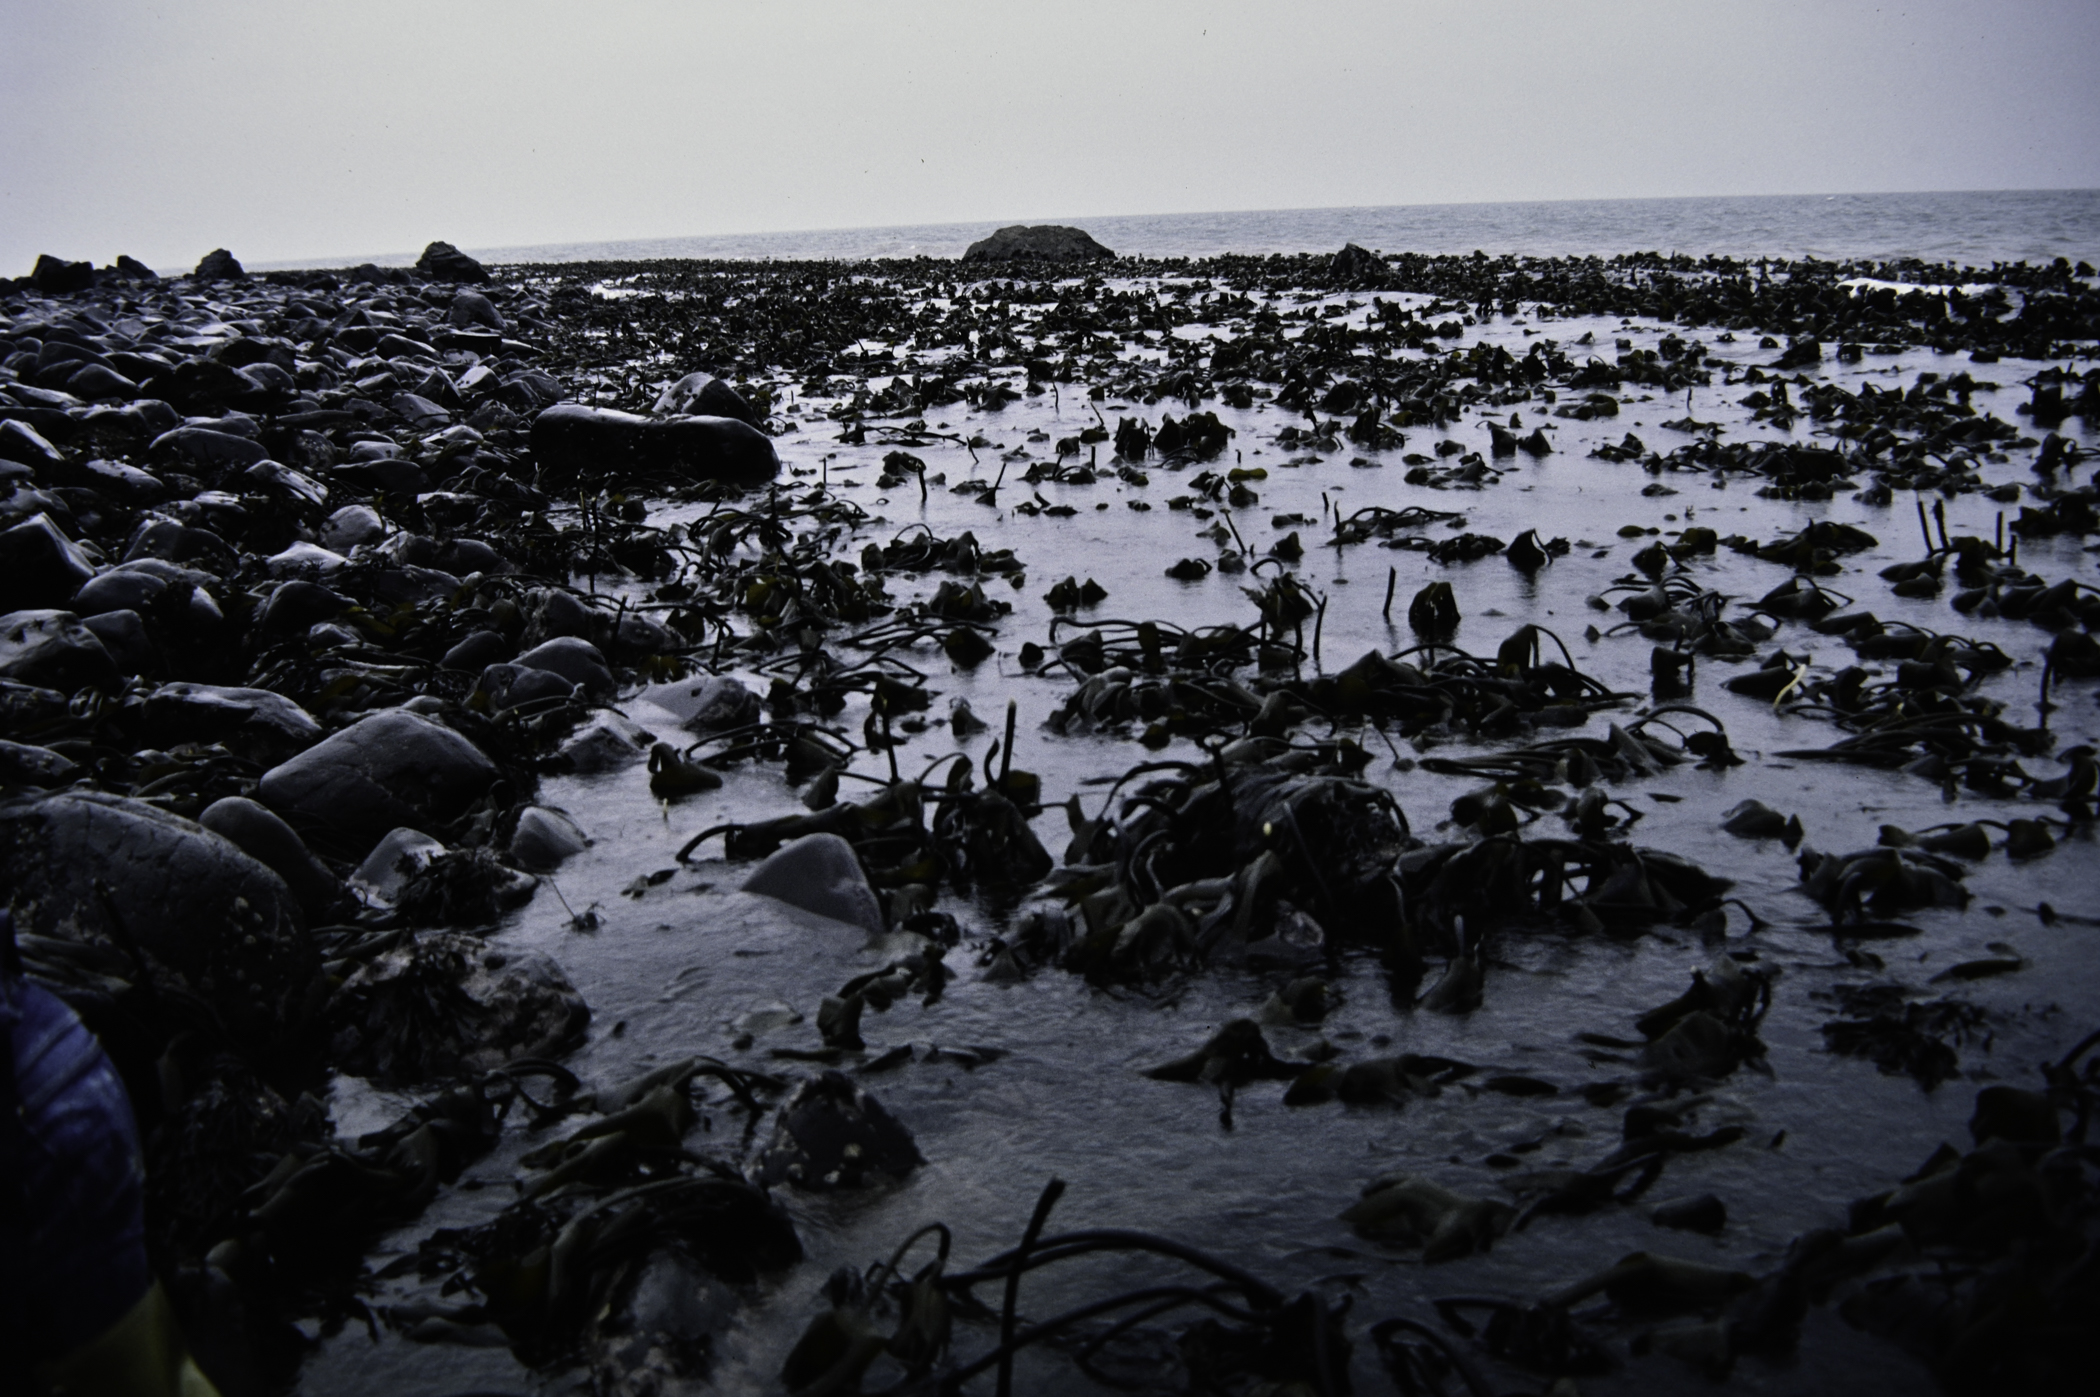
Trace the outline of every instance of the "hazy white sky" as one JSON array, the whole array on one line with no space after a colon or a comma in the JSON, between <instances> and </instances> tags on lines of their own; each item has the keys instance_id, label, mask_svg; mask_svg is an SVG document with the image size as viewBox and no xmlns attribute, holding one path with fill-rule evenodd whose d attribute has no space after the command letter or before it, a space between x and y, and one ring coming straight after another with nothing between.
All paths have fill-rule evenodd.
<instances>
[{"instance_id":1,"label":"hazy white sky","mask_svg":"<svg viewBox=\"0 0 2100 1397\"><path fill-rule=\"evenodd\" d=\"M1301 0L1301 4L1056 2L540 0L274 0L7 0L0 7L0 275L25 273L37 253L182 266L220 244L253 261L412 250L437 237L468 248L787 229L1259 208L1610 197L2100 186L2100 1L1930 0L1900 5L1831 0Z\"/></svg>"}]
</instances>

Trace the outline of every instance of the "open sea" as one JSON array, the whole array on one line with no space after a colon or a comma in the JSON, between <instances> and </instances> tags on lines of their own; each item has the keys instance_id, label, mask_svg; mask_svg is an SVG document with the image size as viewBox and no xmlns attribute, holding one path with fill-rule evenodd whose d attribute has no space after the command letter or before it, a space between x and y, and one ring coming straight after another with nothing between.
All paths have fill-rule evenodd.
<instances>
[{"instance_id":1,"label":"open sea","mask_svg":"<svg viewBox=\"0 0 2100 1397\"><path fill-rule=\"evenodd\" d=\"M1155 257L1331 252L1350 242L1383 252L1524 254L1542 256L1606 256L1637 251L1831 259L1916 259L1988 269L1993 262L2047 262L2057 257L2100 263L2100 190L2082 189L1509 202L1022 219L867 228L827 229L465 249L482 261L502 263L679 258L780 260L958 257L969 244L1008 222L1067 223L1083 227L1118 254ZM257 265L261 266L408 265L416 252Z\"/></svg>"}]
</instances>

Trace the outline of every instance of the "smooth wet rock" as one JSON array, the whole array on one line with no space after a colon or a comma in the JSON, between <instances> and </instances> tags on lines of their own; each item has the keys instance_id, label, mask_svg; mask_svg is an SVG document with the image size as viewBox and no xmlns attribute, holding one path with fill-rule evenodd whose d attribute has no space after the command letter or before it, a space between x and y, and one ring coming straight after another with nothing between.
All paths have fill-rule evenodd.
<instances>
[{"instance_id":1,"label":"smooth wet rock","mask_svg":"<svg viewBox=\"0 0 2100 1397\"><path fill-rule=\"evenodd\" d=\"M963 254L963 262L1033 260L1065 262L1115 257L1114 253L1080 228L1058 225L1013 225L1001 229L969 246Z\"/></svg>"},{"instance_id":2,"label":"smooth wet rock","mask_svg":"<svg viewBox=\"0 0 2100 1397\"><path fill-rule=\"evenodd\" d=\"M427 245L414 267L417 273L429 280L480 284L488 282L490 277L483 265L447 242L440 240Z\"/></svg>"},{"instance_id":3,"label":"smooth wet rock","mask_svg":"<svg viewBox=\"0 0 2100 1397\"><path fill-rule=\"evenodd\" d=\"M27 422L10 418L0 421L0 461L19 462L48 477L64 467L64 456L57 446Z\"/></svg>"},{"instance_id":4,"label":"smooth wet rock","mask_svg":"<svg viewBox=\"0 0 2100 1397\"><path fill-rule=\"evenodd\" d=\"M545 588L534 591L528 599L529 615L522 642L529 649L551 638L569 636L595 643L608 637L612 619L604 612L587 605L572 593L563 588Z\"/></svg>"},{"instance_id":5,"label":"smooth wet rock","mask_svg":"<svg viewBox=\"0 0 2100 1397\"><path fill-rule=\"evenodd\" d=\"M135 705L144 735L157 745L172 746L187 743L222 743L253 760L277 763L320 742L324 730L308 712L292 700L274 692L257 688L179 682L163 684L126 704Z\"/></svg>"},{"instance_id":6,"label":"smooth wet rock","mask_svg":"<svg viewBox=\"0 0 2100 1397\"><path fill-rule=\"evenodd\" d=\"M278 875L298 902L311 925L325 916L342 892L340 883L313 855L294 830L277 815L255 801L242 797L225 797L203 810L197 821L203 828L223 837Z\"/></svg>"},{"instance_id":7,"label":"smooth wet rock","mask_svg":"<svg viewBox=\"0 0 2100 1397\"><path fill-rule=\"evenodd\" d=\"M577 824L564 813L541 806L528 806L520 814L508 847L512 860L520 867L533 872L552 872L568 859L588 847L589 841Z\"/></svg>"},{"instance_id":8,"label":"smooth wet rock","mask_svg":"<svg viewBox=\"0 0 2100 1397\"><path fill-rule=\"evenodd\" d=\"M128 400L138 394L138 384L108 366L99 364L88 364L68 377L65 390L87 401L118 399Z\"/></svg>"},{"instance_id":9,"label":"smooth wet rock","mask_svg":"<svg viewBox=\"0 0 2100 1397\"><path fill-rule=\"evenodd\" d=\"M391 1088L437 1077L480 1074L522 1057L556 1057L581 1037L590 1018L589 1008L551 957L497 946L461 932L428 932L365 963L347 977L333 1005L332 1061L341 1069Z\"/></svg>"},{"instance_id":10,"label":"smooth wet rock","mask_svg":"<svg viewBox=\"0 0 2100 1397\"><path fill-rule=\"evenodd\" d=\"M99 639L73 613L52 609L31 609L0 616L0 677L69 693L90 686L112 690L123 680L118 665Z\"/></svg>"},{"instance_id":11,"label":"smooth wet rock","mask_svg":"<svg viewBox=\"0 0 2100 1397\"><path fill-rule=\"evenodd\" d=\"M94 576L96 570L85 554L46 513L40 513L0 532L0 605L9 609L51 607L63 604Z\"/></svg>"},{"instance_id":12,"label":"smooth wet rock","mask_svg":"<svg viewBox=\"0 0 2100 1397\"><path fill-rule=\"evenodd\" d=\"M733 418L760 429L765 424L762 414L729 384L711 374L702 371L686 375L666 388L653 405L652 412L661 416L704 416Z\"/></svg>"},{"instance_id":13,"label":"smooth wet rock","mask_svg":"<svg viewBox=\"0 0 2100 1397\"><path fill-rule=\"evenodd\" d=\"M802 1084L782 1108L771 1141L757 1154L750 1171L755 1181L769 1187L785 1183L810 1192L857 1188L876 1181L873 1174L901 1181L923 1160L909 1132L872 1096L841 1073L829 1070Z\"/></svg>"},{"instance_id":14,"label":"smooth wet rock","mask_svg":"<svg viewBox=\"0 0 2100 1397\"><path fill-rule=\"evenodd\" d=\"M454 294L448 313L449 324L458 329L469 329L479 326L501 333L508 332L509 325L493 303L484 294L463 287Z\"/></svg>"},{"instance_id":15,"label":"smooth wet rock","mask_svg":"<svg viewBox=\"0 0 2100 1397\"><path fill-rule=\"evenodd\" d=\"M440 661L440 667L447 670L473 672L508 661L515 653L515 647L502 633L491 630L479 630L469 634L447 651Z\"/></svg>"},{"instance_id":16,"label":"smooth wet rock","mask_svg":"<svg viewBox=\"0 0 2100 1397\"><path fill-rule=\"evenodd\" d=\"M319 968L298 907L282 879L231 842L155 805L98 792L70 792L0 805L0 873L20 931L109 949L128 964L132 946L149 959L149 973L165 970L185 978L239 1034L264 1030L296 1012Z\"/></svg>"},{"instance_id":17,"label":"smooth wet rock","mask_svg":"<svg viewBox=\"0 0 2100 1397\"><path fill-rule=\"evenodd\" d=\"M441 825L459 816L497 781L498 769L471 741L441 724L415 715L393 711L372 714L264 774L258 787L262 801L300 824L329 828L348 838L376 839L390 829L405 825Z\"/></svg>"},{"instance_id":18,"label":"smooth wet rock","mask_svg":"<svg viewBox=\"0 0 2100 1397\"><path fill-rule=\"evenodd\" d=\"M449 852L443 842L414 828L402 827L388 832L368 854L347 880L354 891L371 905L391 905L415 875Z\"/></svg>"},{"instance_id":19,"label":"smooth wet rock","mask_svg":"<svg viewBox=\"0 0 2100 1397\"><path fill-rule=\"evenodd\" d=\"M340 617L352 605L348 598L314 581L295 579L279 583L256 609L253 622L256 635L278 642L303 633L314 625Z\"/></svg>"},{"instance_id":20,"label":"smooth wet rock","mask_svg":"<svg viewBox=\"0 0 2100 1397\"><path fill-rule=\"evenodd\" d=\"M871 936L880 936L885 929L880 904L849 842L836 834L818 833L791 842L764 859L741 886L743 891L768 896L822 916L863 928Z\"/></svg>"},{"instance_id":21,"label":"smooth wet rock","mask_svg":"<svg viewBox=\"0 0 2100 1397\"><path fill-rule=\"evenodd\" d=\"M124 677L157 676L164 672L165 662L149 633L143 619L135 610L118 609L83 618L82 625L100 641Z\"/></svg>"},{"instance_id":22,"label":"smooth wet rock","mask_svg":"<svg viewBox=\"0 0 2100 1397\"><path fill-rule=\"evenodd\" d=\"M204 569L223 575L231 574L239 565L239 554L212 529L185 525L164 517L144 520L129 542L124 559L125 564L148 559L157 559L177 564L197 563Z\"/></svg>"},{"instance_id":23,"label":"smooth wet rock","mask_svg":"<svg viewBox=\"0 0 2100 1397\"><path fill-rule=\"evenodd\" d=\"M601 651L588 641L576 636L558 636L518 655L514 663L521 668L545 670L556 674L597 697L608 697L617 691L617 685Z\"/></svg>"},{"instance_id":24,"label":"smooth wet rock","mask_svg":"<svg viewBox=\"0 0 2100 1397\"><path fill-rule=\"evenodd\" d=\"M444 426L451 421L451 413L447 408L415 393L401 392L393 395L389 402L390 410L420 432Z\"/></svg>"},{"instance_id":25,"label":"smooth wet rock","mask_svg":"<svg viewBox=\"0 0 2100 1397\"><path fill-rule=\"evenodd\" d=\"M548 700L566 700L574 694L575 686L563 677L551 671L499 662L486 665L469 696L469 705L485 708L492 712L502 712L522 705Z\"/></svg>"},{"instance_id":26,"label":"smooth wet rock","mask_svg":"<svg viewBox=\"0 0 2100 1397\"><path fill-rule=\"evenodd\" d=\"M192 467L215 471L243 470L267 458L267 452L260 442L247 437L201 427L183 426L163 434L150 444L149 453L159 458L176 460Z\"/></svg>"},{"instance_id":27,"label":"smooth wet rock","mask_svg":"<svg viewBox=\"0 0 2100 1397\"><path fill-rule=\"evenodd\" d=\"M220 248L207 253L200 261L192 273L193 279L200 281L245 280L247 275L243 267L228 249Z\"/></svg>"},{"instance_id":28,"label":"smooth wet rock","mask_svg":"<svg viewBox=\"0 0 2100 1397\"><path fill-rule=\"evenodd\" d=\"M775 477L780 463L771 441L749 423L726 417L694 416L660 419L564 402L543 410L534 420L530 437L532 450L541 467L559 472L597 472L652 471L675 473L689 480L713 479L735 484L759 484Z\"/></svg>"}]
</instances>

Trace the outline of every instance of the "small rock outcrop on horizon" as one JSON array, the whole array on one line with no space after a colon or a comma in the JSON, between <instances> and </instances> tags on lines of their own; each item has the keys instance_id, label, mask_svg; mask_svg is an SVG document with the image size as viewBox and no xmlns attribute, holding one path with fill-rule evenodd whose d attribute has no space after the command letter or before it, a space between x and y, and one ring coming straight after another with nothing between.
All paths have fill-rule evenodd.
<instances>
[{"instance_id":1,"label":"small rock outcrop on horizon","mask_svg":"<svg viewBox=\"0 0 2100 1397\"><path fill-rule=\"evenodd\" d=\"M455 282L486 283L490 278L484 266L449 243L439 240L428 244L415 265L416 272L430 279Z\"/></svg>"},{"instance_id":2,"label":"small rock outcrop on horizon","mask_svg":"<svg viewBox=\"0 0 2100 1397\"><path fill-rule=\"evenodd\" d=\"M240 263L228 249L220 248L214 250L201 259L192 275L196 281L242 280L246 278L246 272Z\"/></svg>"},{"instance_id":3,"label":"small rock outcrop on horizon","mask_svg":"<svg viewBox=\"0 0 2100 1397\"><path fill-rule=\"evenodd\" d=\"M1082 229L1056 225L1014 225L1001 229L969 246L963 255L964 262L1033 260L1054 261L1077 261L1115 257L1114 253Z\"/></svg>"}]
</instances>

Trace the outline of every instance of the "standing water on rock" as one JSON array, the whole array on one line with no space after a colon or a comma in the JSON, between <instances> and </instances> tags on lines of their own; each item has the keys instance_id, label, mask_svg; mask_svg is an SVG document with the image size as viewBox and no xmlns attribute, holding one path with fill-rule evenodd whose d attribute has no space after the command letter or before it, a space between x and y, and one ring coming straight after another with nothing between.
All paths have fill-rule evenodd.
<instances>
[{"instance_id":1,"label":"standing water on rock","mask_svg":"<svg viewBox=\"0 0 2100 1397\"><path fill-rule=\"evenodd\" d=\"M438 243L412 268L257 272L220 250L185 278L47 259L0 297L0 851L23 964L97 1031L129 1088L146 1148L151 1259L222 1392L1345 1392L2056 1391L2072 1386L2100 1300L2089 1120L2100 1101L2100 878L2094 875L2100 292L2085 261L1480 253L1139 256L1109 221L997 231L967 260L481 262Z\"/></svg>"}]
</instances>

